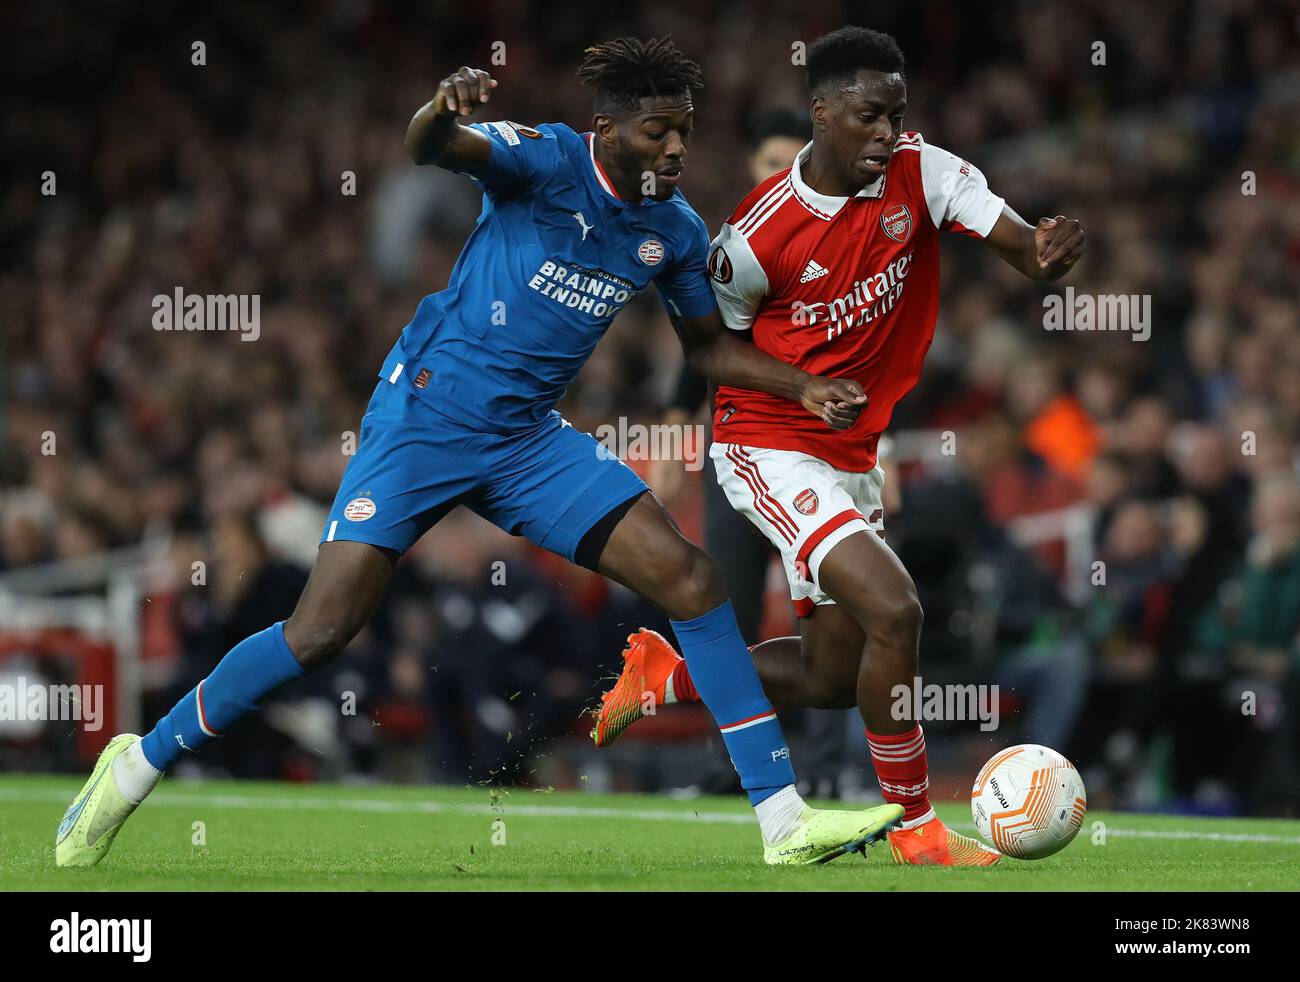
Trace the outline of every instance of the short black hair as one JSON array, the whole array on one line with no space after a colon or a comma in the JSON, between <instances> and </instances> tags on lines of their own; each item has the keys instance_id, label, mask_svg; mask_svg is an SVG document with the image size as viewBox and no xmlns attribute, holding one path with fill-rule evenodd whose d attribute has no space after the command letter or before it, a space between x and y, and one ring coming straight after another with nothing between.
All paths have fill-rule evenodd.
<instances>
[{"instance_id":1,"label":"short black hair","mask_svg":"<svg viewBox=\"0 0 1300 982\"><path fill-rule=\"evenodd\" d=\"M642 98L687 93L703 88L703 75L699 65L685 56L675 45L669 36L642 41L636 38L622 37L587 48L577 76L581 83L595 89L595 112L613 116L626 115L637 110Z\"/></svg>"},{"instance_id":2,"label":"short black hair","mask_svg":"<svg viewBox=\"0 0 1300 982\"><path fill-rule=\"evenodd\" d=\"M798 111L784 107L778 107L763 110L753 116L748 129L749 145L752 150L757 150L765 140L775 137L783 137L798 140L806 144L812 137L811 123L806 109Z\"/></svg>"},{"instance_id":3,"label":"short black hair","mask_svg":"<svg viewBox=\"0 0 1300 982\"><path fill-rule=\"evenodd\" d=\"M904 56L896 40L888 34L857 26L845 26L814 41L808 48L806 61L807 83L810 92L814 92L827 83L847 83L860 70L872 70L890 74L904 72Z\"/></svg>"}]
</instances>

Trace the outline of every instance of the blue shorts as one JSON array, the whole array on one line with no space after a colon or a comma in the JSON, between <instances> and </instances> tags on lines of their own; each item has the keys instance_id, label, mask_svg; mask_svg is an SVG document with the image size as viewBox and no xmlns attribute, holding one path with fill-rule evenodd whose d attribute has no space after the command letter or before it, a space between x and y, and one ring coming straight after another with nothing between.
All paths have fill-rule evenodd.
<instances>
[{"instance_id":1,"label":"blue shorts","mask_svg":"<svg viewBox=\"0 0 1300 982\"><path fill-rule=\"evenodd\" d=\"M576 430L555 411L533 427L505 435L474 431L432 409L407 387L380 380L363 417L359 445L346 470L327 519L321 541L360 541L405 553L428 529L461 503L506 532L521 536L572 561L582 537L604 516L649 488L631 469L588 434Z\"/></svg>"}]
</instances>

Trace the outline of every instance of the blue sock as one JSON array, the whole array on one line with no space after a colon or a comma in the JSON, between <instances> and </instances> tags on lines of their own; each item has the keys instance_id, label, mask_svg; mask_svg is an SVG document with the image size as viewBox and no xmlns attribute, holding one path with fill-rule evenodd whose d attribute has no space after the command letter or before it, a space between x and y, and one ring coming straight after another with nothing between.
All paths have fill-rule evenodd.
<instances>
[{"instance_id":1,"label":"blue sock","mask_svg":"<svg viewBox=\"0 0 1300 982\"><path fill-rule=\"evenodd\" d=\"M157 769L166 770L180 755L182 750L195 751L225 730L242 716L255 709L262 697L289 681L306 674L291 652L284 637L283 621L271 627L249 637L231 649L210 674L174 706L143 739L141 749L146 760Z\"/></svg>"},{"instance_id":2,"label":"blue sock","mask_svg":"<svg viewBox=\"0 0 1300 982\"><path fill-rule=\"evenodd\" d=\"M717 723L750 802L755 805L794 782L794 773L782 729L763 690L750 654L740 634L730 601L691 621L671 621L692 681Z\"/></svg>"}]
</instances>

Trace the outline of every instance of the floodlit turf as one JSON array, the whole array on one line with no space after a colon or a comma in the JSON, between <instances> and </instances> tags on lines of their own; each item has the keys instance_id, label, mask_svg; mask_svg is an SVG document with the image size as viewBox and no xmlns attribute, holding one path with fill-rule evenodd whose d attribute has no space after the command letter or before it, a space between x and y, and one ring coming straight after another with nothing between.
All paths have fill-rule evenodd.
<instances>
[{"instance_id":1,"label":"floodlit turf","mask_svg":"<svg viewBox=\"0 0 1300 982\"><path fill-rule=\"evenodd\" d=\"M165 782L127 823L107 859L95 869L59 870L53 863L53 836L64 807L80 785L76 779L11 775L0 778L0 890L1134 890L1300 890L1300 821L1205 819L1090 812L1079 839L1059 856L1035 862L1006 861L991 869L898 868L881 845L864 858L849 855L823 867L789 869L763 866L756 827L743 799L709 798L678 802L663 796L491 791L486 788L295 785L236 782ZM969 813L961 804L940 808L941 817L970 832ZM1106 824L1106 843L1093 845L1089 834L1098 819ZM207 845L193 844L200 831Z\"/></svg>"}]
</instances>

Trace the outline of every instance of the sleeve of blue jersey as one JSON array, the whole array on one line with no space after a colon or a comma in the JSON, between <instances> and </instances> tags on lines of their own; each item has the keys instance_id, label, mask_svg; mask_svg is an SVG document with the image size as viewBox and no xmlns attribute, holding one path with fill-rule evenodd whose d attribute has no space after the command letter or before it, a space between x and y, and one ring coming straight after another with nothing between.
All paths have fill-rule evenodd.
<instances>
[{"instance_id":1,"label":"sleeve of blue jersey","mask_svg":"<svg viewBox=\"0 0 1300 982\"><path fill-rule=\"evenodd\" d=\"M704 222L682 198L680 202L683 218L676 246L674 263L656 277L656 283L666 308L674 316L688 318L703 317L715 312L717 308L707 269L709 239Z\"/></svg>"},{"instance_id":2,"label":"sleeve of blue jersey","mask_svg":"<svg viewBox=\"0 0 1300 982\"><path fill-rule=\"evenodd\" d=\"M533 128L505 121L469 124L487 137L492 145L488 162L464 168L464 172L481 184L487 193L494 196L518 195L541 185L554 171L561 153L556 138L545 125Z\"/></svg>"}]
</instances>

